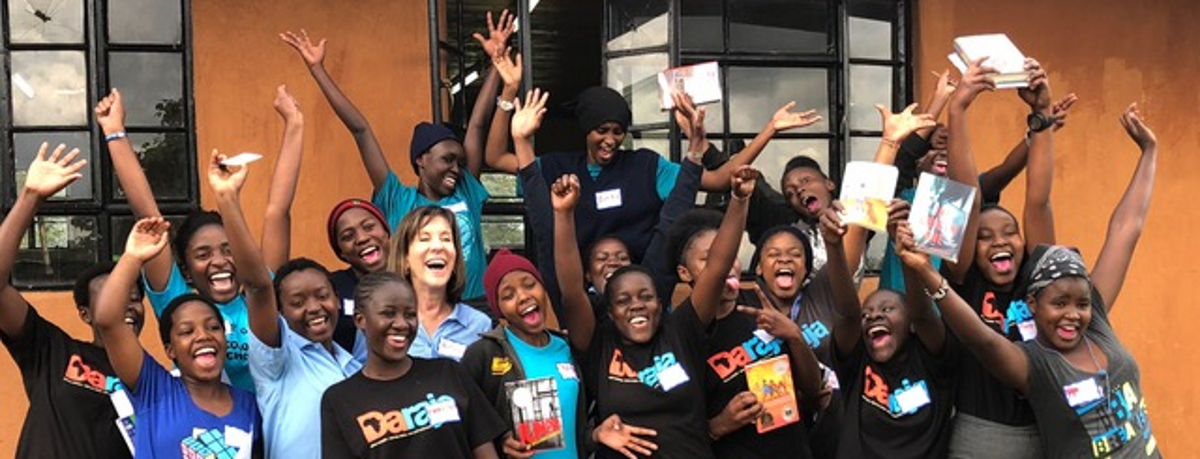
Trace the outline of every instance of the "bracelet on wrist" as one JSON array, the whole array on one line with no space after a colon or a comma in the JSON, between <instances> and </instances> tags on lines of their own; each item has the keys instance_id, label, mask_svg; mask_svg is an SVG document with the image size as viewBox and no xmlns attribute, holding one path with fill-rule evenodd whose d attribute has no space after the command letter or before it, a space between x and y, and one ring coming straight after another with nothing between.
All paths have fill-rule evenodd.
<instances>
[{"instance_id":1,"label":"bracelet on wrist","mask_svg":"<svg viewBox=\"0 0 1200 459\"><path fill-rule=\"evenodd\" d=\"M881 137L881 144L886 146L890 148L898 148L900 143L895 140L890 139L886 137Z\"/></svg>"},{"instance_id":2,"label":"bracelet on wrist","mask_svg":"<svg viewBox=\"0 0 1200 459\"><path fill-rule=\"evenodd\" d=\"M118 131L105 135L105 142L110 142L115 140L122 139L127 137L126 131Z\"/></svg>"},{"instance_id":3,"label":"bracelet on wrist","mask_svg":"<svg viewBox=\"0 0 1200 459\"><path fill-rule=\"evenodd\" d=\"M949 292L950 288L947 280L943 277L941 280L939 288L935 292L930 292L927 288L923 289L925 294L931 299L935 301L939 301L946 297Z\"/></svg>"}]
</instances>

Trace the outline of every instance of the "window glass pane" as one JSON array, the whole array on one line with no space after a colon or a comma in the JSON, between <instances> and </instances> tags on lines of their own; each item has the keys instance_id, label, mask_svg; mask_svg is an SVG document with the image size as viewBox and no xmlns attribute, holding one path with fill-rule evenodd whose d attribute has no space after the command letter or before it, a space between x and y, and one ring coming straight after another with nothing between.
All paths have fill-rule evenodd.
<instances>
[{"instance_id":1,"label":"window glass pane","mask_svg":"<svg viewBox=\"0 0 1200 459\"><path fill-rule=\"evenodd\" d=\"M65 43L78 44L84 41L83 31L84 5L83 0L8 0L10 40L13 43Z\"/></svg>"},{"instance_id":2,"label":"window glass pane","mask_svg":"<svg viewBox=\"0 0 1200 459\"><path fill-rule=\"evenodd\" d=\"M634 126L667 121L667 112L660 110L659 91L657 80L657 73L668 68L668 57L665 52L608 59L606 73L607 85L622 94L631 105Z\"/></svg>"},{"instance_id":3,"label":"window glass pane","mask_svg":"<svg viewBox=\"0 0 1200 459\"><path fill-rule=\"evenodd\" d=\"M482 231L484 238L485 252L490 253L495 249L506 247L518 252L525 249L525 225L523 217L518 215L481 215L481 222Z\"/></svg>"},{"instance_id":4,"label":"window glass pane","mask_svg":"<svg viewBox=\"0 0 1200 459\"><path fill-rule=\"evenodd\" d=\"M12 71L13 125L18 126L83 126L87 124L88 109L87 88L88 79L84 52L74 51L16 51L11 53Z\"/></svg>"},{"instance_id":5,"label":"window glass pane","mask_svg":"<svg viewBox=\"0 0 1200 459\"><path fill-rule=\"evenodd\" d=\"M777 191L781 189L780 185L784 169L788 161L799 155L807 156L818 162L827 174L829 170L829 141L824 139L775 139L769 143L757 159L754 164L763 173L763 180Z\"/></svg>"},{"instance_id":6,"label":"window glass pane","mask_svg":"<svg viewBox=\"0 0 1200 459\"><path fill-rule=\"evenodd\" d=\"M892 67L857 65L850 65L850 105L849 109L850 123L850 128L854 130L877 131L882 130L881 118L874 104L881 104L891 109L892 101L893 72Z\"/></svg>"},{"instance_id":7,"label":"window glass pane","mask_svg":"<svg viewBox=\"0 0 1200 459\"><path fill-rule=\"evenodd\" d=\"M146 173L147 179L156 198L183 200L189 198L189 188L188 175L197 173L189 165L186 133L137 133L127 135ZM115 185L113 189L113 198L122 200L127 197L114 175L110 175Z\"/></svg>"},{"instance_id":8,"label":"window glass pane","mask_svg":"<svg viewBox=\"0 0 1200 459\"><path fill-rule=\"evenodd\" d=\"M874 161L875 153L879 146L881 138L872 136L870 137L854 136L849 139L850 161Z\"/></svg>"},{"instance_id":9,"label":"window glass pane","mask_svg":"<svg viewBox=\"0 0 1200 459\"><path fill-rule=\"evenodd\" d=\"M182 36L181 2L177 0L109 0L107 5L108 11L109 40L114 43L132 43L175 44L180 43Z\"/></svg>"},{"instance_id":10,"label":"window glass pane","mask_svg":"<svg viewBox=\"0 0 1200 459\"><path fill-rule=\"evenodd\" d=\"M34 287L66 284L72 282L78 274L98 261L99 234L96 217L86 216L38 216L34 221L21 244L13 271L14 286L23 287Z\"/></svg>"},{"instance_id":11,"label":"window glass pane","mask_svg":"<svg viewBox=\"0 0 1200 459\"><path fill-rule=\"evenodd\" d=\"M137 219L129 214L124 216L114 216L110 217L110 248L114 262L124 251L125 247L130 231ZM166 220L171 224L170 233L170 240L173 240L177 229L181 227L186 216L179 215L175 216L165 216Z\"/></svg>"},{"instance_id":12,"label":"window glass pane","mask_svg":"<svg viewBox=\"0 0 1200 459\"><path fill-rule=\"evenodd\" d=\"M829 107L827 70L821 68L730 67L727 73L730 114L730 131L736 133L757 133L780 107L791 101L796 101L795 112L814 109L823 117L822 121L804 128L788 131L790 133L825 132L829 130Z\"/></svg>"},{"instance_id":13,"label":"window glass pane","mask_svg":"<svg viewBox=\"0 0 1200 459\"><path fill-rule=\"evenodd\" d=\"M666 45L669 38L669 19L668 8L669 2L657 0L609 0L607 35L609 38L606 49L610 51L632 49Z\"/></svg>"},{"instance_id":14,"label":"window glass pane","mask_svg":"<svg viewBox=\"0 0 1200 459\"><path fill-rule=\"evenodd\" d=\"M832 48L829 44L829 6L827 0L729 0L729 48L733 51L775 51L826 54L832 54Z\"/></svg>"},{"instance_id":15,"label":"window glass pane","mask_svg":"<svg viewBox=\"0 0 1200 459\"><path fill-rule=\"evenodd\" d=\"M849 21L849 56L853 58L892 59L892 23L873 19L850 16Z\"/></svg>"},{"instance_id":16,"label":"window glass pane","mask_svg":"<svg viewBox=\"0 0 1200 459\"><path fill-rule=\"evenodd\" d=\"M643 148L651 150L669 160L671 152L670 147L669 131L665 130L654 130L635 133L631 133L626 136L626 140L627 148L636 149Z\"/></svg>"},{"instance_id":17,"label":"window glass pane","mask_svg":"<svg viewBox=\"0 0 1200 459\"><path fill-rule=\"evenodd\" d=\"M489 193L490 197L489 202L520 202L521 200L518 190L518 180L516 175L504 173L487 172L481 174L480 180Z\"/></svg>"},{"instance_id":18,"label":"window glass pane","mask_svg":"<svg viewBox=\"0 0 1200 459\"><path fill-rule=\"evenodd\" d=\"M49 132L15 133L13 137L13 143L15 163L15 189L19 192L24 186L26 173L30 165L37 154L42 142L47 142L47 159L59 144L65 144L67 153L74 148L78 148L80 153L78 158L88 160L88 164L80 171L83 176L50 199L57 200L71 200L90 199L93 195L92 179L93 175L92 168L97 167L99 163L93 160L88 131L79 132Z\"/></svg>"},{"instance_id":19,"label":"window glass pane","mask_svg":"<svg viewBox=\"0 0 1200 459\"><path fill-rule=\"evenodd\" d=\"M113 52L108 56L113 87L121 90L127 113L126 124L130 126L182 126L184 122L182 63L182 55L173 53L143 53Z\"/></svg>"},{"instance_id":20,"label":"window glass pane","mask_svg":"<svg viewBox=\"0 0 1200 459\"><path fill-rule=\"evenodd\" d=\"M710 0L682 0L681 7L680 43L682 49L698 51L714 51L719 52L724 50L723 36L722 11L721 2Z\"/></svg>"}]
</instances>

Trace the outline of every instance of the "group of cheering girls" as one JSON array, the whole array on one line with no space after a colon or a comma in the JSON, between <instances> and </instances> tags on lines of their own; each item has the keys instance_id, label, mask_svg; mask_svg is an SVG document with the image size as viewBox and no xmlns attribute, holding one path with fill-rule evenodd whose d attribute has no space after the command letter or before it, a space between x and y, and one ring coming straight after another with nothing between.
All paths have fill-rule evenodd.
<instances>
[{"instance_id":1,"label":"group of cheering girls","mask_svg":"<svg viewBox=\"0 0 1200 459\"><path fill-rule=\"evenodd\" d=\"M820 116L783 105L744 149L719 166L704 132L705 110L674 94L676 120L689 140L686 159L679 165L650 150L623 150L632 114L623 96L607 88L587 89L573 103L586 137L586 151L535 154L532 143L550 96L536 89L518 99L522 65L507 46L514 19L506 12L477 39L493 62L462 139L440 124L420 123L413 131L409 160L419 180L415 188L399 182L369 124L324 68L325 40L314 44L304 32L280 34L298 53L355 142L375 190L372 200L346 199L331 211L326 230L331 249L349 266L337 272L290 253L291 211L301 167L304 116L283 86L273 104L286 126L271 180L261 237L251 234L239 200L250 167L228 165L217 151L202 169L218 210L195 213L175 228L163 218L125 130L122 97L115 89L94 108L117 177L137 218L118 263L94 266L78 278L74 295L81 319L94 330L91 342L76 340L40 316L8 281L0 291L0 337L20 368L29 402L17 457L249 458L354 457L523 458L718 458L1159 457L1143 398L1138 366L1108 323L1148 211L1157 155L1155 137L1132 105L1119 120L1141 152L1136 171L1112 216L1103 250L1090 270L1075 250L1057 244L1050 204L1055 131L1062 127L1074 95L1053 104L1046 72L1035 59L1026 62L1030 85L1014 92L1030 107L1029 130L1001 165L980 174L972 154L967 119L977 95L994 90L990 68L973 61L957 82L943 74L928 107L893 113L880 105L883 135L873 161L901 168L901 193L889 206L888 252L880 289L859 300L858 287L868 232L841 222L835 184L810 157L790 160L777 191L750 165L776 133L813 124ZM978 187L958 261L941 261L917 250L907 220L915 174L926 172ZM542 242L531 260L502 249L486 261L479 217L488 193L477 178L484 164L521 177L529 226ZM78 151L41 146L14 207L0 226L0 279L9 279L21 241L42 202L82 176ZM552 378L561 419L560 448L543 450L519 439L513 423L511 382ZM802 421L760 433L765 404L747 386L746 366L786 354ZM159 335L173 367L162 367L140 344L146 296L159 322ZM1021 219L997 204L1000 191L1024 169L1028 185ZM724 212L693 208L697 190L729 194ZM747 230L756 246L751 267L737 262L738 243ZM487 310L466 303L486 297Z\"/></svg>"}]
</instances>

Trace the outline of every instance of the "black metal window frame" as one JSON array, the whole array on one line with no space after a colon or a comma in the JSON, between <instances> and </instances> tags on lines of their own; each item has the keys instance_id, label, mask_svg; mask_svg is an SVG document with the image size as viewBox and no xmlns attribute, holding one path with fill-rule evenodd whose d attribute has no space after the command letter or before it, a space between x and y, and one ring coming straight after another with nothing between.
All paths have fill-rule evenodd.
<instances>
[{"instance_id":1,"label":"black metal window frame","mask_svg":"<svg viewBox=\"0 0 1200 459\"><path fill-rule=\"evenodd\" d=\"M182 134L185 138L186 175L177 179L186 181L184 198L156 198L164 217L177 222L187 214L199 208L199 179L196 170L195 112L192 75L193 65L191 45L192 39L191 0L173 0L180 2L180 39L178 44L131 44L110 42L108 22L108 0L68 0L83 3L83 42L79 44L47 43L12 43L9 1L0 2L0 106L4 115L0 122L0 201L5 217L15 203L19 190L15 189L16 152L14 148L14 136L24 133L87 132L91 154L84 172L92 177L91 199L49 200L40 206L38 216L81 216L95 219L95 249L97 261L114 259L124 245L125 234L114 234L113 218L133 218L132 210L125 198L116 196L117 183L108 154L103 132L91 113L91 105L87 107L84 125L28 126L15 126L12 87L12 53L27 51L72 51L85 53L86 91L87 103L94 104L111 89L110 57L113 52L178 54L181 58L182 122L179 126L137 126L127 121L126 132L131 135L144 134ZM75 272L54 278L52 282L28 284L14 280L19 288L31 290L61 290L72 286ZM147 176L168 172L147 170Z\"/></svg>"}]
</instances>

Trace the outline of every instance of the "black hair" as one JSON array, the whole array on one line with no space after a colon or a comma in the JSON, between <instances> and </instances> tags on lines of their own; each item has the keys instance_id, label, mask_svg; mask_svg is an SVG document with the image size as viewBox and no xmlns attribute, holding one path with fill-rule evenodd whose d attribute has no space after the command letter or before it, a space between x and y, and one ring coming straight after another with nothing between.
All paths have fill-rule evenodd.
<instances>
[{"instance_id":1,"label":"black hair","mask_svg":"<svg viewBox=\"0 0 1200 459\"><path fill-rule=\"evenodd\" d=\"M1020 221L1008 210L997 203L982 203L980 209L979 216L989 211L998 211L1003 213L1009 216L1018 226L1018 231Z\"/></svg>"},{"instance_id":2,"label":"black hair","mask_svg":"<svg viewBox=\"0 0 1200 459\"><path fill-rule=\"evenodd\" d=\"M592 242L583 253L587 255L583 261L586 266L593 257L595 249L601 242L610 240L618 242L622 244L627 252L629 251L629 247L619 235L615 233L610 233L597 238ZM630 254L631 260L632 258L632 254Z\"/></svg>"},{"instance_id":3,"label":"black hair","mask_svg":"<svg viewBox=\"0 0 1200 459\"><path fill-rule=\"evenodd\" d=\"M639 265L631 264L619 268L609 277L604 290L604 301L610 308L613 303L613 296L615 295L614 286L619 278L628 274L639 273L644 275L651 280L651 285L654 286L654 276L649 270ZM656 296L660 296L656 288ZM662 302L662 298L659 298L660 305Z\"/></svg>"},{"instance_id":4,"label":"black hair","mask_svg":"<svg viewBox=\"0 0 1200 459\"><path fill-rule=\"evenodd\" d=\"M187 254L188 245L195 234L202 228L209 225L214 225L223 226L223 221L220 215L216 212L212 211L201 210L189 213L180 225L172 242L172 249L178 262L182 266L186 266Z\"/></svg>"},{"instance_id":5,"label":"black hair","mask_svg":"<svg viewBox=\"0 0 1200 459\"><path fill-rule=\"evenodd\" d=\"M98 277L109 275L116 268L114 263L105 261L92 265L79 274L76 278L73 287L73 298L77 308L89 308L91 304L91 299L90 283ZM145 295L144 285L140 282L136 282L136 286L141 296Z\"/></svg>"},{"instance_id":6,"label":"black hair","mask_svg":"<svg viewBox=\"0 0 1200 459\"><path fill-rule=\"evenodd\" d=\"M218 318L224 321L223 315L218 307L211 301L195 293L188 293L179 296L170 301L159 316L159 331L162 342L165 347L171 343L171 332L174 322L174 313L184 304L191 302L199 302L204 304L211 308Z\"/></svg>"},{"instance_id":7,"label":"black hair","mask_svg":"<svg viewBox=\"0 0 1200 459\"><path fill-rule=\"evenodd\" d=\"M394 272L386 271L381 271L365 275L359 282L354 292L355 309L360 312L364 310L366 306L372 299L374 294L378 288L386 284L398 284L404 289L409 291L415 300L415 292L410 282L404 277Z\"/></svg>"},{"instance_id":8,"label":"black hair","mask_svg":"<svg viewBox=\"0 0 1200 459\"><path fill-rule=\"evenodd\" d=\"M822 169L821 165L814 159L810 157L802 155L798 155L789 160L786 164L782 176L787 176L788 173L795 169L804 168L813 169L823 177L828 178Z\"/></svg>"},{"instance_id":9,"label":"black hair","mask_svg":"<svg viewBox=\"0 0 1200 459\"><path fill-rule=\"evenodd\" d=\"M806 234L798 228L792 225L777 225L766 230L760 237L756 244L756 247L751 259L750 266L751 271L755 270L761 261L761 256L763 248L770 239L781 233L788 233L799 240L804 251L805 257L804 263L805 269L805 279L811 278L813 274L813 249L810 241Z\"/></svg>"},{"instance_id":10,"label":"black hair","mask_svg":"<svg viewBox=\"0 0 1200 459\"><path fill-rule=\"evenodd\" d=\"M301 257L290 260L281 266L275 273L273 281L273 285L277 303L277 309L282 309L284 299L281 290L281 286L284 279L290 275L300 271L311 270L317 271L322 274L332 290L334 290L331 274L326 267L315 261L308 258Z\"/></svg>"},{"instance_id":11,"label":"black hair","mask_svg":"<svg viewBox=\"0 0 1200 459\"><path fill-rule=\"evenodd\" d=\"M686 212L674 223L668 231L664 254L665 272L677 277L677 266L685 264L684 256L687 250L698 236L708 231L716 231L720 226L724 216L718 211L707 209L694 209Z\"/></svg>"}]
</instances>

